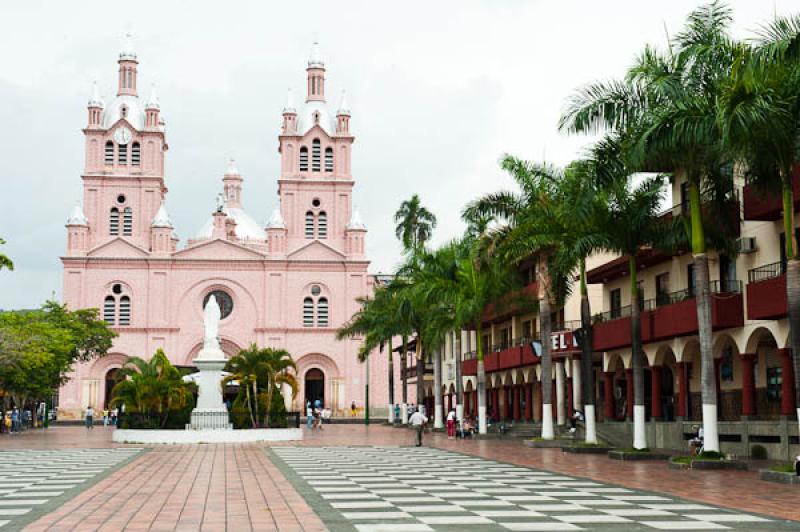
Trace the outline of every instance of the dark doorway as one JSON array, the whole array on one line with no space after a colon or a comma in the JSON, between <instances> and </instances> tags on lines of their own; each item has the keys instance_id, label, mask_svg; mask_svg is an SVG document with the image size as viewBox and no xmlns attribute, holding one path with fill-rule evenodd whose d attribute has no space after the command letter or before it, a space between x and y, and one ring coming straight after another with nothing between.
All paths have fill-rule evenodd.
<instances>
[{"instance_id":1,"label":"dark doorway","mask_svg":"<svg viewBox=\"0 0 800 532\"><path fill-rule=\"evenodd\" d=\"M107 409L112 398L112 391L117 382L117 374L119 370L117 367L108 371L105 378L105 385L104 406L103 404L104 409Z\"/></svg>"},{"instance_id":2,"label":"dark doorway","mask_svg":"<svg viewBox=\"0 0 800 532\"><path fill-rule=\"evenodd\" d=\"M311 402L313 405L316 400L320 400L323 406L325 405L325 399L324 392L325 388L324 383L324 375L321 370L314 368L307 371L305 375L305 396L306 402Z\"/></svg>"}]
</instances>

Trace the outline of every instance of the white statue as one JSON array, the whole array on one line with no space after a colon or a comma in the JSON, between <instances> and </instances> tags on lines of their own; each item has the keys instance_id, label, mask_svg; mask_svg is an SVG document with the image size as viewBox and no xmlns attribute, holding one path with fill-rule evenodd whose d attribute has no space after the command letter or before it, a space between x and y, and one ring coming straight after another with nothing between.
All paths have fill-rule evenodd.
<instances>
[{"instance_id":1,"label":"white statue","mask_svg":"<svg viewBox=\"0 0 800 532\"><path fill-rule=\"evenodd\" d=\"M203 317L204 325L204 349L220 349L218 337L219 324L221 317L221 311L214 295L211 295L204 309Z\"/></svg>"}]
</instances>

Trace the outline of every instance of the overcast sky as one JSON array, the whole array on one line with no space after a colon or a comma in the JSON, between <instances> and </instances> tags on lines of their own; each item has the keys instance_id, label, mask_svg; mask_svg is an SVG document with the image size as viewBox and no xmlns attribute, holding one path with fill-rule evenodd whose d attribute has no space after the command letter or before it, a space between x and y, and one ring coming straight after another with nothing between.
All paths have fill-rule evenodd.
<instances>
[{"instance_id":1,"label":"overcast sky","mask_svg":"<svg viewBox=\"0 0 800 532\"><path fill-rule=\"evenodd\" d=\"M196 232L211 212L228 157L234 157L244 177L244 207L262 224L277 204L277 133L288 86L304 95L306 62L315 34L327 67L327 93L336 97L346 87L352 113L351 130L356 136L353 157L356 203L369 229L367 248L374 272L390 272L398 261L399 246L394 237L392 215L401 201L416 192L439 219L436 242L454 237L463 229L458 215L463 205L478 194L512 186L497 166L502 153L563 164L580 155L589 139L560 135L555 126L566 97L585 82L620 76L644 44L664 44L666 32L675 33L697 1L557 1L413 2L227 2L185 1L91 2L2 2L0 13L0 236L9 241L3 250L17 263L15 272L0 272L0 308L30 308L61 292L61 256L66 238L64 223L71 207L80 197L86 103L95 78L107 102L115 95L118 57L125 31L132 31L139 60L139 87L157 83L170 149L167 155L168 207L182 241ZM734 1L736 34L743 36L774 15L799 9L797 0Z\"/></svg>"}]
</instances>

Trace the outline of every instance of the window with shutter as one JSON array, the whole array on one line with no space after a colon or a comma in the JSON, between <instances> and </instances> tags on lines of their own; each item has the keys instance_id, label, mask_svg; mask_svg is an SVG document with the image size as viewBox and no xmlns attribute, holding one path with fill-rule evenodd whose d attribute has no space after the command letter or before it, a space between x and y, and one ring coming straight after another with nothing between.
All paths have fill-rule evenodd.
<instances>
[{"instance_id":1,"label":"window with shutter","mask_svg":"<svg viewBox=\"0 0 800 532\"><path fill-rule=\"evenodd\" d=\"M314 238L314 214L310 211L308 211L305 216L305 236L308 240Z\"/></svg>"},{"instance_id":2,"label":"window with shutter","mask_svg":"<svg viewBox=\"0 0 800 532\"><path fill-rule=\"evenodd\" d=\"M110 325L115 325L116 304L115 300L113 296L107 296L104 301L103 312L103 318L106 323Z\"/></svg>"},{"instance_id":3,"label":"window with shutter","mask_svg":"<svg viewBox=\"0 0 800 532\"><path fill-rule=\"evenodd\" d=\"M321 171L321 144L319 139L314 139L312 143L312 171L317 172Z\"/></svg>"},{"instance_id":4,"label":"window with shutter","mask_svg":"<svg viewBox=\"0 0 800 532\"><path fill-rule=\"evenodd\" d=\"M314 323L314 304L312 298L308 297L304 299L303 310L303 327L313 327Z\"/></svg>"},{"instance_id":5,"label":"window with shutter","mask_svg":"<svg viewBox=\"0 0 800 532\"><path fill-rule=\"evenodd\" d=\"M132 211L131 207L126 207L123 212L123 235L128 236L132 236Z\"/></svg>"},{"instance_id":6,"label":"window with shutter","mask_svg":"<svg viewBox=\"0 0 800 532\"><path fill-rule=\"evenodd\" d=\"M131 162L133 166L140 166L140 143L136 142L132 144L131 158Z\"/></svg>"},{"instance_id":7,"label":"window with shutter","mask_svg":"<svg viewBox=\"0 0 800 532\"><path fill-rule=\"evenodd\" d=\"M328 301L325 297L318 299L317 308L317 327L328 327L329 323L329 314Z\"/></svg>"},{"instance_id":8,"label":"window with shutter","mask_svg":"<svg viewBox=\"0 0 800 532\"><path fill-rule=\"evenodd\" d=\"M116 207L112 207L110 211L109 224L109 234L114 236L119 234L119 211Z\"/></svg>"},{"instance_id":9,"label":"window with shutter","mask_svg":"<svg viewBox=\"0 0 800 532\"><path fill-rule=\"evenodd\" d=\"M304 146L300 148L299 159L299 167L300 171L308 171L308 148Z\"/></svg>"},{"instance_id":10,"label":"window with shutter","mask_svg":"<svg viewBox=\"0 0 800 532\"><path fill-rule=\"evenodd\" d=\"M323 239L327 238L327 216L324 211L319 213L318 217L318 221L317 228L318 238Z\"/></svg>"},{"instance_id":11,"label":"window with shutter","mask_svg":"<svg viewBox=\"0 0 800 532\"><path fill-rule=\"evenodd\" d=\"M127 161L128 147L127 145L118 145L118 165L127 165Z\"/></svg>"},{"instance_id":12,"label":"window with shutter","mask_svg":"<svg viewBox=\"0 0 800 532\"><path fill-rule=\"evenodd\" d=\"M113 165L114 157L114 146L113 142L109 140L105 145L105 159L104 161L106 165Z\"/></svg>"},{"instance_id":13,"label":"window with shutter","mask_svg":"<svg viewBox=\"0 0 800 532\"><path fill-rule=\"evenodd\" d=\"M333 149L329 146L325 151L325 172L333 172L334 168L333 153Z\"/></svg>"},{"instance_id":14,"label":"window with shutter","mask_svg":"<svg viewBox=\"0 0 800 532\"><path fill-rule=\"evenodd\" d=\"M123 296L120 298L119 313L119 326L125 326L130 325L130 315L131 309L130 298L127 296Z\"/></svg>"}]
</instances>

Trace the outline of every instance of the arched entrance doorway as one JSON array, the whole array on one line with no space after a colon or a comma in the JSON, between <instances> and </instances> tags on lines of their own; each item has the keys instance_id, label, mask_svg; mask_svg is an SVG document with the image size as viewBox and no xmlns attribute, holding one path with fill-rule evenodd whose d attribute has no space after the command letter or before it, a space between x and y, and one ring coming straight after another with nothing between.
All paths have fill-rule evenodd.
<instances>
[{"instance_id":1,"label":"arched entrance doorway","mask_svg":"<svg viewBox=\"0 0 800 532\"><path fill-rule=\"evenodd\" d=\"M305 375L304 390L305 388L305 401L314 404L317 399L325 406L325 377L322 371L317 368L312 368L307 371Z\"/></svg>"},{"instance_id":2,"label":"arched entrance doorway","mask_svg":"<svg viewBox=\"0 0 800 532\"><path fill-rule=\"evenodd\" d=\"M112 391L117 382L117 376L120 368L113 368L106 373L105 380L104 385L105 383L104 406L103 404L104 409L107 409L112 398Z\"/></svg>"}]
</instances>

